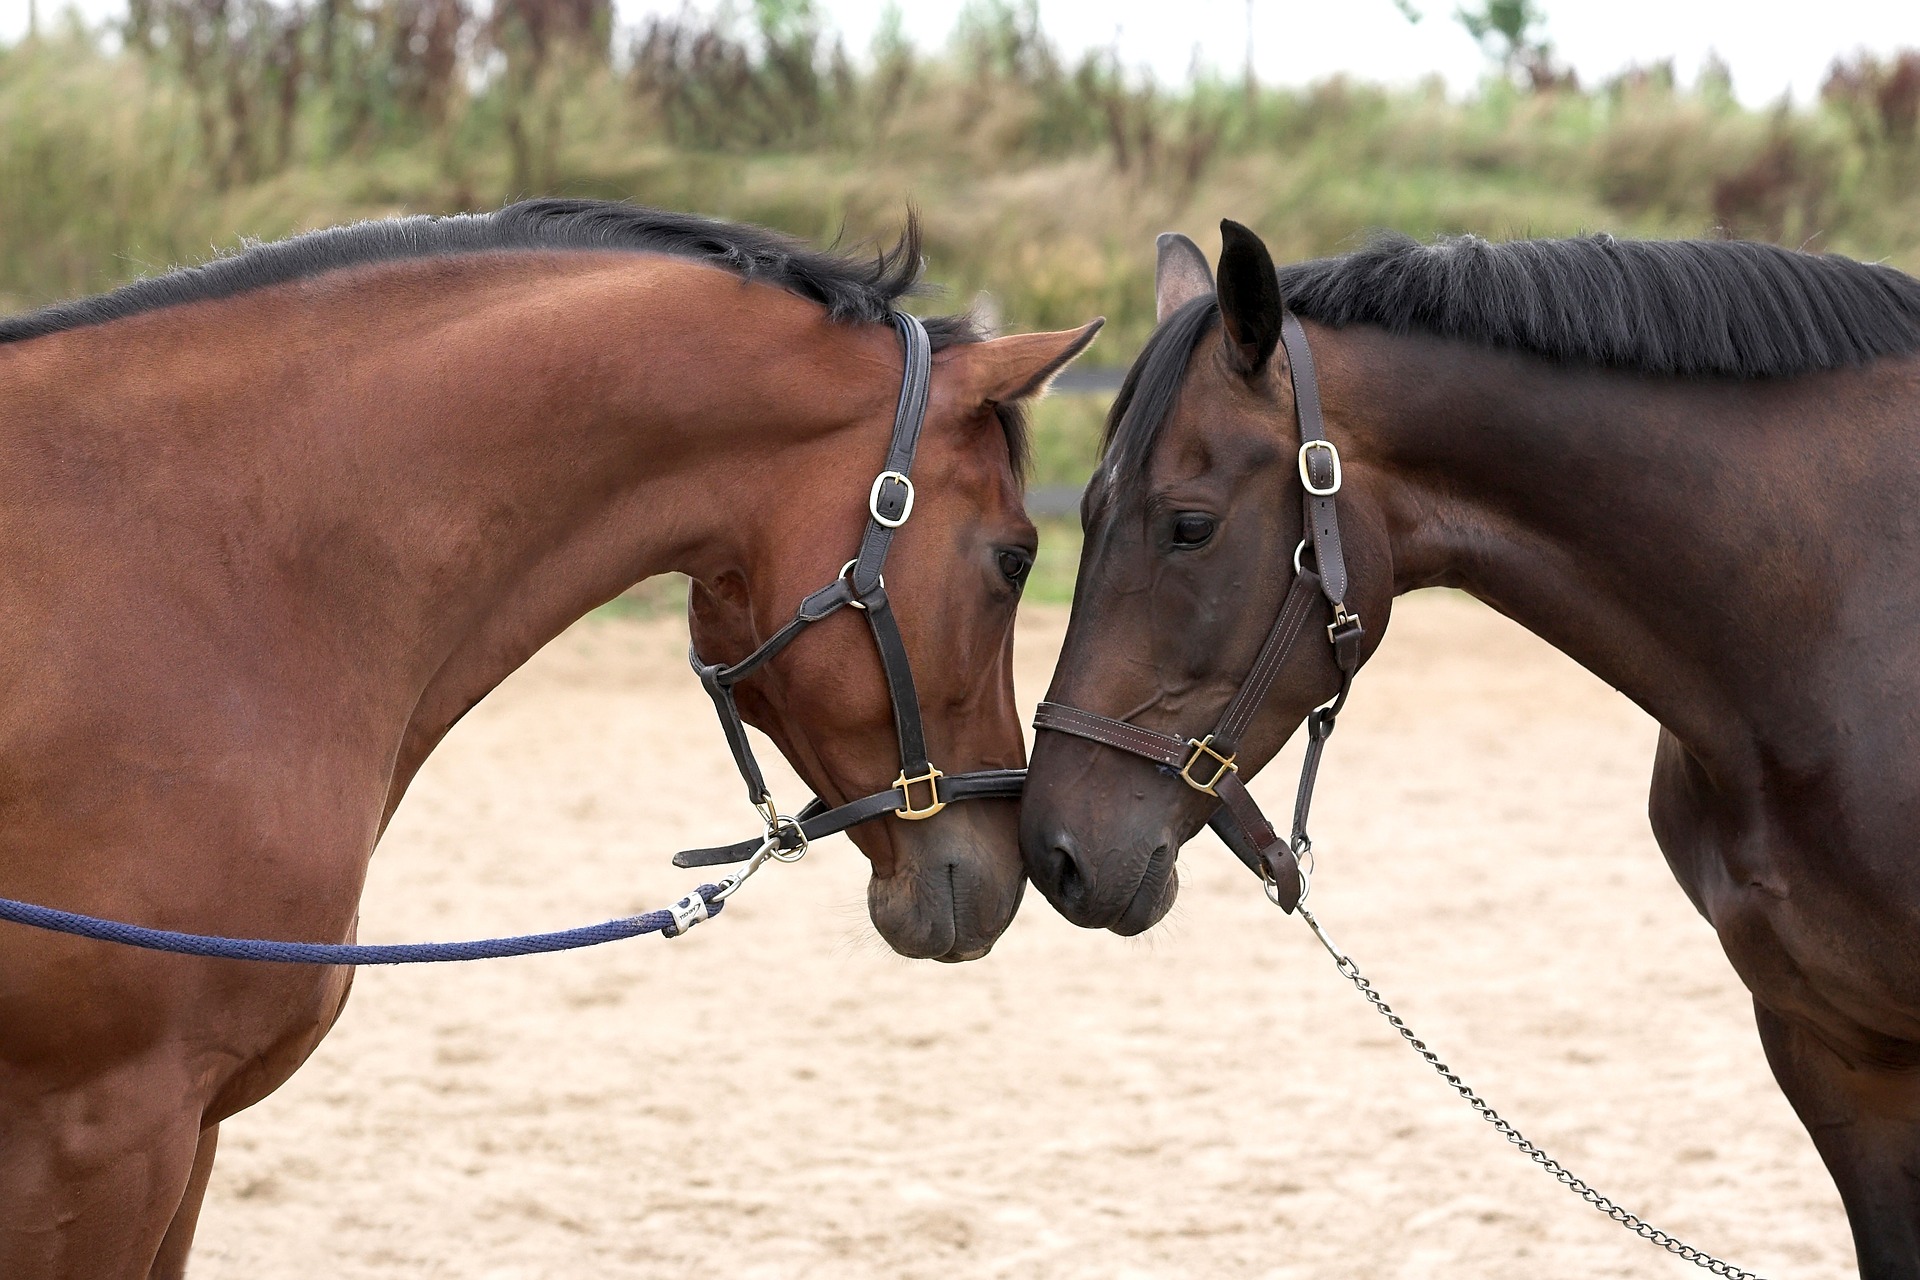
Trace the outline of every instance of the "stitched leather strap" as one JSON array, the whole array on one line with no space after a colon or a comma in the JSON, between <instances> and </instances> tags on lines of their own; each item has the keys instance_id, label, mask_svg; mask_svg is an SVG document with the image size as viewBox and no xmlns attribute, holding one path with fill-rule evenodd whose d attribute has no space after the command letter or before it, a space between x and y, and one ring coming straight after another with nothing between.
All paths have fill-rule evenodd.
<instances>
[{"instance_id":1,"label":"stitched leather strap","mask_svg":"<svg viewBox=\"0 0 1920 1280\"><path fill-rule=\"evenodd\" d=\"M1191 751L1188 740L1058 703L1044 702L1038 705L1033 723L1035 728L1070 734L1141 756L1177 770L1185 764Z\"/></svg>"},{"instance_id":2,"label":"stitched leather strap","mask_svg":"<svg viewBox=\"0 0 1920 1280\"><path fill-rule=\"evenodd\" d=\"M903 312L893 313L905 354L905 370L882 477L910 475L928 403L931 374L930 338L920 320ZM879 584L882 568L897 526L875 518L869 520L851 576L855 593L863 596ZM873 514L894 522L906 517L911 484L890 478L877 482L869 496Z\"/></svg>"},{"instance_id":3,"label":"stitched leather strap","mask_svg":"<svg viewBox=\"0 0 1920 1280\"><path fill-rule=\"evenodd\" d=\"M903 774L912 777L926 773L928 765L921 714L906 648L884 588L877 586L861 600L879 653L889 688Z\"/></svg>"},{"instance_id":4,"label":"stitched leather strap","mask_svg":"<svg viewBox=\"0 0 1920 1280\"><path fill-rule=\"evenodd\" d=\"M1306 721L1308 741L1297 791L1292 826L1292 842L1297 846L1306 839L1309 810L1325 745L1335 726L1335 716L1331 708L1321 708L1312 713Z\"/></svg>"},{"instance_id":5,"label":"stitched leather strap","mask_svg":"<svg viewBox=\"0 0 1920 1280\"><path fill-rule=\"evenodd\" d=\"M1247 790L1235 771L1222 776L1215 787L1223 805L1210 817L1209 826L1250 870L1274 883L1278 892L1278 903L1290 914L1297 905L1301 891L1298 862L1291 843L1279 836Z\"/></svg>"},{"instance_id":6,"label":"stitched leather strap","mask_svg":"<svg viewBox=\"0 0 1920 1280\"><path fill-rule=\"evenodd\" d=\"M749 801L758 806L769 799L763 776L752 751L733 693L733 686L766 664L812 624L853 602L849 583L843 577L807 597L790 621L741 661L733 664L704 664L694 647L689 646L689 663L713 701L729 750L747 787Z\"/></svg>"},{"instance_id":7,"label":"stitched leather strap","mask_svg":"<svg viewBox=\"0 0 1920 1280\"><path fill-rule=\"evenodd\" d=\"M909 800L901 788L893 788L830 809L817 797L795 817L809 841L832 835L906 806ZM964 774L943 776L936 781L938 800L947 804L976 799L1018 797L1025 782L1025 769L985 770ZM764 837L722 846L686 850L674 855L673 866L684 868L701 867L746 861L759 847Z\"/></svg>"},{"instance_id":8,"label":"stitched leather strap","mask_svg":"<svg viewBox=\"0 0 1920 1280\"><path fill-rule=\"evenodd\" d=\"M766 803L770 797L763 776L746 735L745 726L736 704L732 686L725 678L729 669L721 664L704 664L690 645L689 654L690 664L713 702L726 742L747 789L749 802L757 806Z\"/></svg>"},{"instance_id":9,"label":"stitched leather strap","mask_svg":"<svg viewBox=\"0 0 1920 1280\"><path fill-rule=\"evenodd\" d=\"M1305 332L1296 316L1289 311L1283 318L1281 334L1287 352L1301 443L1301 468L1312 489L1324 490L1333 487L1337 478L1335 453L1328 440L1321 405L1316 370ZM1337 606L1343 605L1349 585L1335 503L1336 493L1317 495L1310 491L1305 498L1305 539L1312 548L1327 600Z\"/></svg>"},{"instance_id":10,"label":"stitched leather strap","mask_svg":"<svg viewBox=\"0 0 1920 1280\"><path fill-rule=\"evenodd\" d=\"M1222 716L1213 734L1215 749L1230 755L1238 746L1242 736L1266 698L1318 602L1320 579L1312 569L1306 567L1294 579L1249 673Z\"/></svg>"}]
</instances>

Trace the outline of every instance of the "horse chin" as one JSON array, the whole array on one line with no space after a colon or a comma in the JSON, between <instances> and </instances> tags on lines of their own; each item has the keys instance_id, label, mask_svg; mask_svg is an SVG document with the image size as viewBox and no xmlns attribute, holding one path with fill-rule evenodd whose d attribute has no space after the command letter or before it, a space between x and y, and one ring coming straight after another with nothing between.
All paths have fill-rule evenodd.
<instances>
[{"instance_id":1,"label":"horse chin","mask_svg":"<svg viewBox=\"0 0 1920 1280\"><path fill-rule=\"evenodd\" d=\"M1122 936L1134 936L1154 926L1169 913L1177 897L1179 881L1171 856L1163 861L1157 857L1149 862L1149 870L1118 918L1106 926L1111 931Z\"/></svg>"},{"instance_id":2,"label":"horse chin","mask_svg":"<svg viewBox=\"0 0 1920 1280\"><path fill-rule=\"evenodd\" d=\"M995 843L969 815L950 810L933 820L946 827L945 832L895 833L894 873L871 878L868 891L869 913L876 929L893 950L906 957L955 963L985 957L1018 910L1025 886L1024 873L1014 848L1011 825Z\"/></svg>"}]
</instances>

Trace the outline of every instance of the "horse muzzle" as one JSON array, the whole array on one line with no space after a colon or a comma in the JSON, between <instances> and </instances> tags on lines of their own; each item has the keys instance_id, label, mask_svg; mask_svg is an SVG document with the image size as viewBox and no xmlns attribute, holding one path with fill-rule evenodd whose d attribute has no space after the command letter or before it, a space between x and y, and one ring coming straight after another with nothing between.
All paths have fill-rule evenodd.
<instances>
[{"instance_id":1,"label":"horse muzzle","mask_svg":"<svg viewBox=\"0 0 1920 1280\"><path fill-rule=\"evenodd\" d=\"M1014 845L1011 813L996 821L1005 803L991 802L947 810L927 823L892 823L895 852L891 874L875 874L868 886L869 911L875 928L895 951L907 957L957 962L983 958L1012 921L1024 892L1025 874Z\"/></svg>"},{"instance_id":2,"label":"horse muzzle","mask_svg":"<svg viewBox=\"0 0 1920 1280\"><path fill-rule=\"evenodd\" d=\"M1170 831L1131 841L1125 848L1111 847L1090 853L1073 831L1065 827L1023 823L1022 841L1029 877L1053 906L1072 923L1087 928L1104 928L1128 936L1142 932L1167 915L1177 895L1178 879L1175 869L1177 845Z\"/></svg>"}]
</instances>

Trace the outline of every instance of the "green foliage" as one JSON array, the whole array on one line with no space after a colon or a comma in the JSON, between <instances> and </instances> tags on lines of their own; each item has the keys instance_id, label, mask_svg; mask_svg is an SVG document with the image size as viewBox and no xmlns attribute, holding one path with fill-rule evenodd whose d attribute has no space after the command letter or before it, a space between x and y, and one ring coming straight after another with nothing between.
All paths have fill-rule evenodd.
<instances>
[{"instance_id":1,"label":"green foliage","mask_svg":"<svg viewBox=\"0 0 1920 1280\"><path fill-rule=\"evenodd\" d=\"M1499 66L1507 78L1539 90L1575 87L1572 71L1555 66L1551 44L1543 36L1544 15L1535 0L1479 0L1478 5L1456 9L1456 18Z\"/></svg>"},{"instance_id":2,"label":"green foliage","mask_svg":"<svg viewBox=\"0 0 1920 1280\"><path fill-rule=\"evenodd\" d=\"M1045 518L1035 521L1039 535L1038 553L1022 594L1022 600L1035 603L1064 604L1072 601L1083 536L1078 520L1064 518Z\"/></svg>"},{"instance_id":3,"label":"green foliage","mask_svg":"<svg viewBox=\"0 0 1920 1280\"><path fill-rule=\"evenodd\" d=\"M1099 445L1110 396L1089 394L1053 394L1041 401L1031 409L1033 448L1031 483L1036 486L1079 486L1091 474L1098 459Z\"/></svg>"},{"instance_id":4,"label":"green foliage","mask_svg":"<svg viewBox=\"0 0 1920 1280\"><path fill-rule=\"evenodd\" d=\"M1141 79L1102 53L1071 61L1046 38L1031 0L973 0L946 50L915 51L895 18L862 61L851 58L812 0L757 0L726 21L681 11L615 41L608 0L137 0L117 41L83 31L41 36L0 52L0 305L21 306L107 287L237 242L360 217L490 207L532 192L619 197L765 223L814 239L854 244L891 237L911 202L924 218L931 276L952 290L944 306L987 288L1019 328L1064 327L1108 315L1094 361L1122 363L1150 330L1152 239L1180 229L1209 245L1222 214L1256 225L1283 260L1340 251L1380 225L1412 233L1697 235L1730 232L1920 265L1920 53L1837 63L1818 105L1756 112L1737 105L1725 66L1708 67L1689 88L1666 65L1642 68L1590 90L1501 76L1464 99L1433 85L1397 92L1340 78L1289 91L1202 79L1173 90ZM1473 11L1506 46L1542 44L1531 0L1496 0ZM1048 409L1063 424L1057 461L1042 447L1043 475L1081 467L1098 421Z\"/></svg>"},{"instance_id":5,"label":"green foliage","mask_svg":"<svg viewBox=\"0 0 1920 1280\"><path fill-rule=\"evenodd\" d=\"M1463 7L1457 11L1458 19L1471 35L1484 45L1493 45L1492 51L1504 60L1512 57L1529 43L1529 36L1545 19L1532 0L1482 0L1478 6L1470 9Z\"/></svg>"},{"instance_id":6,"label":"green foliage","mask_svg":"<svg viewBox=\"0 0 1920 1280\"><path fill-rule=\"evenodd\" d=\"M1018 329L1063 328L1108 316L1092 362L1124 364L1152 328L1153 236L1180 229L1210 248L1223 214L1259 228L1282 261L1342 251L1379 226L1423 237L1470 232L1495 238L1602 231L1644 236L1736 234L1828 249L1920 271L1920 52L1836 62L1817 105L1752 112L1736 104L1725 64L1709 65L1690 88L1664 63L1582 92L1549 65L1530 3L1480 5L1496 50L1542 50L1540 74L1523 61L1464 100L1434 84L1400 92L1338 78L1296 91L1201 80L1172 91L1137 78L1100 53L1071 63L1045 38L1031 0L974 0L947 50L923 54L904 41L897 13L857 64L809 0L756 0L734 24L690 15L653 19L616 50L608 0L135 0L117 40L70 27L0 49L0 312L99 290L257 238L365 217L487 208L532 192L623 198L762 223L819 241L875 242L895 234L910 203L924 219L930 277L949 288L925 306L950 309L983 288ZM1035 409L1035 483L1078 484L1093 466L1106 398L1059 394ZM1029 598L1064 599L1071 593L1077 527L1049 520ZM672 589L626 608L678 609Z\"/></svg>"}]
</instances>

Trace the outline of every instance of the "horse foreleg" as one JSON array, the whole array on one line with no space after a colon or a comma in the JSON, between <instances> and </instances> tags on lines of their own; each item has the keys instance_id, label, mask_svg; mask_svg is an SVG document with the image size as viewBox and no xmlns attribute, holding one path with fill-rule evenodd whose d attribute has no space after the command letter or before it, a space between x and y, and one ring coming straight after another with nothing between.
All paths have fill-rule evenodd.
<instances>
[{"instance_id":1,"label":"horse foreleg","mask_svg":"<svg viewBox=\"0 0 1920 1280\"><path fill-rule=\"evenodd\" d=\"M177 1073L126 1065L81 1083L42 1088L0 1063L0 1275L10 1280L149 1280L156 1260L191 1192L196 1209L204 1179L199 1176L200 1153L211 1165L211 1141L203 1143L199 1107L182 1107L187 1091Z\"/></svg>"},{"instance_id":2,"label":"horse foreleg","mask_svg":"<svg viewBox=\"0 0 1920 1280\"><path fill-rule=\"evenodd\" d=\"M215 1123L202 1130L186 1190L172 1220L150 1273L150 1280L180 1280L184 1277L198 1218L213 1168L219 1126Z\"/></svg>"},{"instance_id":3,"label":"horse foreleg","mask_svg":"<svg viewBox=\"0 0 1920 1280\"><path fill-rule=\"evenodd\" d=\"M1909 1280L1920 1275L1920 1076L1908 1071L1851 1065L1804 1028L1781 1017L1756 1001L1756 1018L1769 1063L1780 1086L1809 1133L1837 1185L1854 1235L1859 1271L1864 1280Z\"/></svg>"}]
</instances>

